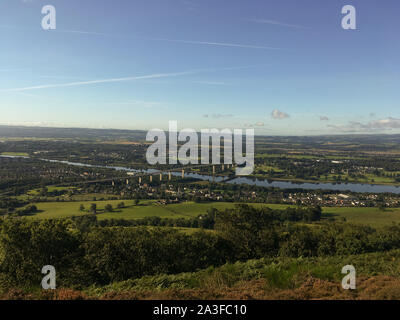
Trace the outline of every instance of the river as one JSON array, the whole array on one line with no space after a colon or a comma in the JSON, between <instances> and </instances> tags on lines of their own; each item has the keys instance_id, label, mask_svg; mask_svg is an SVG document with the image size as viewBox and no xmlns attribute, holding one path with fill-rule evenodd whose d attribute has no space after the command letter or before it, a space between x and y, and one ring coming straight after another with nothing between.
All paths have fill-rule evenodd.
<instances>
[{"instance_id":1,"label":"river","mask_svg":"<svg viewBox=\"0 0 400 320\"><path fill-rule=\"evenodd\" d=\"M283 189L290 189L323 190L346 191L366 193L389 193L400 194L400 187L396 186L371 184L351 183L300 183L288 181L271 181L245 177L238 177L225 182L231 184L245 184L266 187L273 187ZM76 162L57 160L44 159L40 158L39 160L50 162L59 163L75 166L85 167L106 168L121 171L144 173L156 173L160 170L151 169L143 170L139 170L126 167L114 166L93 165ZM208 181L222 182L227 178L219 176L214 177L207 175L202 175L195 173L185 173L185 176L201 180ZM30 158L28 157L22 156L0 155L0 157L11 158ZM182 174L178 172L172 172L171 174L175 176L179 176Z\"/></svg>"}]
</instances>

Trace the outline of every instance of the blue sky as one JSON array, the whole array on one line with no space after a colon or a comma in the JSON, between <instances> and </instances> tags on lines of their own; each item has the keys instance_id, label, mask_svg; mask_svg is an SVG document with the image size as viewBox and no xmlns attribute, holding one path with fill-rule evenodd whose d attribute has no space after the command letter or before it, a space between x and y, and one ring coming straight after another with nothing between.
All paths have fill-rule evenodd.
<instances>
[{"instance_id":1,"label":"blue sky","mask_svg":"<svg viewBox=\"0 0 400 320\"><path fill-rule=\"evenodd\" d=\"M169 120L178 120L179 128L255 128L257 134L286 135L307 135L341 133L400 133L400 68L399 15L400 3L396 1L362 0L331 1L311 0L103 0L0 0L0 123L4 124L136 129L167 128ZM357 9L357 30L343 30L341 26L341 8L349 3ZM57 30L41 29L42 7L50 4L57 9Z\"/></svg>"}]
</instances>

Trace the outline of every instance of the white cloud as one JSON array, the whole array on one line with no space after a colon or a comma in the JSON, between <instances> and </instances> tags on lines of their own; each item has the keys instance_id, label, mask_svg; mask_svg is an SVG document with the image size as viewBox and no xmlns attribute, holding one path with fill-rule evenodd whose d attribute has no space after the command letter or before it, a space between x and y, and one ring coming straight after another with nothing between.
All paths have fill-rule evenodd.
<instances>
[{"instance_id":1,"label":"white cloud","mask_svg":"<svg viewBox=\"0 0 400 320\"><path fill-rule=\"evenodd\" d=\"M389 118L373 121L368 124L369 127L373 129L396 129L400 128L400 120L399 118L395 118L389 117Z\"/></svg>"},{"instance_id":2,"label":"white cloud","mask_svg":"<svg viewBox=\"0 0 400 320\"><path fill-rule=\"evenodd\" d=\"M328 125L328 127L342 132L368 132L385 131L395 129L400 129L400 119L398 118L389 117L385 119L371 121L367 123L363 123L355 121L351 121L344 125Z\"/></svg>"},{"instance_id":3,"label":"white cloud","mask_svg":"<svg viewBox=\"0 0 400 320\"><path fill-rule=\"evenodd\" d=\"M244 126L245 127L253 128L256 127L263 127L266 125L262 122L258 122L253 124L249 123L245 123Z\"/></svg>"},{"instance_id":4,"label":"white cloud","mask_svg":"<svg viewBox=\"0 0 400 320\"><path fill-rule=\"evenodd\" d=\"M290 117L289 115L285 113L278 110L279 109L274 109L271 114L272 118L275 119L285 119Z\"/></svg>"},{"instance_id":5,"label":"white cloud","mask_svg":"<svg viewBox=\"0 0 400 320\"><path fill-rule=\"evenodd\" d=\"M330 119L326 116L320 116L320 120L323 121L329 121Z\"/></svg>"}]
</instances>

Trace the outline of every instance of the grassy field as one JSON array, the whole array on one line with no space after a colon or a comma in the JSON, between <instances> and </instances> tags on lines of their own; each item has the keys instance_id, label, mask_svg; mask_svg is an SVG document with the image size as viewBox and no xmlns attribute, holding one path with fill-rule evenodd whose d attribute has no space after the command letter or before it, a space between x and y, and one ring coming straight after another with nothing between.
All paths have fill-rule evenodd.
<instances>
[{"instance_id":1,"label":"grassy field","mask_svg":"<svg viewBox=\"0 0 400 320\"><path fill-rule=\"evenodd\" d=\"M48 186L47 188L48 192L60 191L64 191L67 193L57 196L53 196L45 195L46 199L56 201L59 199L62 201L87 201L106 200L115 196L107 194L93 193L76 194L70 195L66 192L72 191L78 187L68 187ZM33 189L22 195L16 197L17 199L29 201L33 201L33 199L40 196L41 189L40 188L36 189Z\"/></svg>"},{"instance_id":2,"label":"grassy field","mask_svg":"<svg viewBox=\"0 0 400 320\"><path fill-rule=\"evenodd\" d=\"M184 202L179 204L159 205L153 200L142 200L138 206L133 205L133 200L108 200L104 201L86 201L64 202L54 202L36 203L39 213L35 214L32 218L64 218L69 216L73 216L87 214L87 211L81 212L79 210L80 205L83 204L86 210L90 207L91 203L96 203L98 211L98 220L107 219L138 219L146 217L155 216L166 218L186 218L195 217L206 212L209 209L213 207L219 209L233 208L235 204L226 202L204 203ZM111 204L114 208L114 212L104 212L104 208L107 204ZM281 209L286 208L286 205L273 205L267 205L272 208ZM120 202L124 202L127 207L120 209L115 209ZM255 204L255 206L261 206L264 204Z\"/></svg>"},{"instance_id":3,"label":"grassy field","mask_svg":"<svg viewBox=\"0 0 400 320\"><path fill-rule=\"evenodd\" d=\"M274 170L276 172L284 172L284 170L278 168L278 167L266 165L259 165L255 167L257 168L256 169L262 170L268 172L271 170Z\"/></svg>"},{"instance_id":4,"label":"grassy field","mask_svg":"<svg viewBox=\"0 0 400 320\"><path fill-rule=\"evenodd\" d=\"M86 201L64 202L56 202L36 203L39 212L30 218L64 218L70 216L87 214L87 211L79 211L80 204L84 205L86 210L90 207L91 203L96 203L98 211L98 220L109 219L125 219L129 220L155 216L166 218L187 218L194 217L207 212L207 210L213 207L222 210L228 208L233 208L234 204L225 202L203 203L185 202L177 204L163 205L159 205L153 200L142 200L138 206L134 205L132 200L127 200L123 201L127 207L120 209L116 209L117 205L123 200L108 200L104 201ZM379 208L338 207L337 207L323 208L323 214L325 218L332 217L340 221L343 216L349 223L364 224L379 227L386 225L391 225L393 222L400 223L400 208L389 208L382 212ZM289 205L265 204L251 204L257 207L266 206L275 209L284 209ZM104 208L106 204L110 204L114 207L114 212L104 212Z\"/></svg>"},{"instance_id":5,"label":"grassy field","mask_svg":"<svg viewBox=\"0 0 400 320\"><path fill-rule=\"evenodd\" d=\"M25 157L29 156L28 153L20 152L2 152L1 155L8 156L27 156Z\"/></svg>"},{"instance_id":6,"label":"grassy field","mask_svg":"<svg viewBox=\"0 0 400 320\"><path fill-rule=\"evenodd\" d=\"M47 188L48 192L61 191L67 191L77 189L76 187L62 187L52 186L48 186ZM39 188L37 189L33 189L27 192L27 195L33 196L37 196L40 195L41 189Z\"/></svg>"},{"instance_id":7,"label":"grassy field","mask_svg":"<svg viewBox=\"0 0 400 320\"><path fill-rule=\"evenodd\" d=\"M347 222L351 223L360 224L365 224L377 227L379 227L392 224L392 222L400 223L400 208L388 208L384 211L382 211L378 208L347 207L330 207L328 208L323 208L323 212L325 216L331 216L337 219L341 217L346 218Z\"/></svg>"}]
</instances>

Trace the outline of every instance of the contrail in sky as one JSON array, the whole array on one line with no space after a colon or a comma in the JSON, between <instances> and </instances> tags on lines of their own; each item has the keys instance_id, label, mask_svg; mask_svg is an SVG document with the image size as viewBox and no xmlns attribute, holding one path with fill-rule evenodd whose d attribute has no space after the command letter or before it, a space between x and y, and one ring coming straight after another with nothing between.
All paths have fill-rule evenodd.
<instances>
[{"instance_id":1,"label":"contrail in sky","mask_svg":"<svg viewBox=\"0 0 400 320\"><path fill-rule=\"evenodd\" d=\"M310 29L309 27L298 25L285 23L273 20L265 19L246 19L244 20L248 21L261 24L265 24L276 25L280 26L293 28L300 29Z\"/></svg>"},{"instance_id":2,"label":"contrail in sky","mask_svg":"<svg viewBox=\"0 0 400 320\"><path fill-rule=\"evenodd\" d=\"M146 79L150 79L171 77L175 77L180 76L196 73L200 71L186 71L188 72L168 73L163 73L141 76L118 78L105 79L86 81L74 82L59 84L50 84L34 86L17 88L5 89L0 91L7 92L20 92L24 91L45 89L52 88L72 87L76 86L91 85L95 84L108 83L129 81Z\"/></svg>"},{"instance_id":3,"label":"contrail in sky","mask_svg":"<svg viewBox=\"0 0 400 320\"><path fill-rule=\"evenodd\" d=\"M49 84L33 86L25 87L13 88L0 90L0 92L21 92L33 90L38 90L51 88L55 88L74 87L79 86L99 84L106 83L113 83L131 81L137 80L152 79L166 78L171 77L176 77L206 72L222 70L235 70L256 67L267 66L265 65L249 65L245 66L227 67L200 69L181 72L169 73L160 73L141 76L126 77L118 78L114 78L94 80L74 82L65 83L57 84Z\"/></svg>"},{"instance_id":4,"label":"contrail in sky","mask_svg":"<svg viewBox=\"0 0 400 320\"><path fill-rule=\"evenodd\" d=\"M185 40L174 39L160 38L147 37L143 36L125 35L121 34L122 35L93 32L88 31L70 30L56 30L56 32L71 33L92 35L116 37L131 38L148 40L157 41L161 41L178 43L189 44L205 45L212 46L234 47L243 48L258 49L273 50L280 50L280 48L267 46L255 45L236 43L215 42L207 41Z\"/></svg>"}]
</instances>

